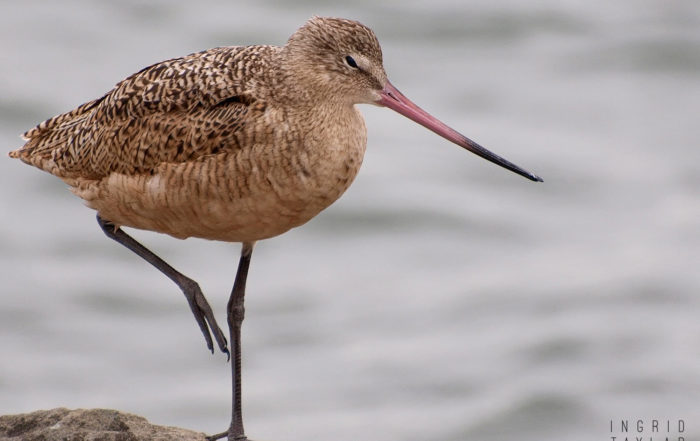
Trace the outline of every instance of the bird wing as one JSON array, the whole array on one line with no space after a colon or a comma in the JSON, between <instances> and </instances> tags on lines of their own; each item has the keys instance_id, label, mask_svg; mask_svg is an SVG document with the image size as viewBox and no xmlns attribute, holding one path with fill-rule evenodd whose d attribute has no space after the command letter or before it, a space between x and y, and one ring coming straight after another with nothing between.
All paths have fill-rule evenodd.
<instances>
[{"instance_id":1,"label":"bird wing","mask_svg":"<svg viewBox=\"0 0 700 441\"><path fill-rule=\"evenodd\" d=\"M241 134L252 117L264 110L264 69L259 68L273 55L276 48L269 46L250 46L246 47L221 47L158 63L143 69L122 81L103 97L86 103L71 111L51 118L25 133L26 145L10 154L60 177L75 177L98 179L114 172L130 174L151 172L161 163L187 161L228 149L236 149L242 146Z\"/></svg>"}]
</instances>

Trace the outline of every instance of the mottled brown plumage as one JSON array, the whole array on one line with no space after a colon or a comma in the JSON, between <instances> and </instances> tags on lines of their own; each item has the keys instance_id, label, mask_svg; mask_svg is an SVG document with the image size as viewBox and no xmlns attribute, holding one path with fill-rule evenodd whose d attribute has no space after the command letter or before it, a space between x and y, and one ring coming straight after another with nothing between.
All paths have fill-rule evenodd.
<instances>
[{"instance_id":1,"label":"mottled brown plumage","mask_svg":"<svg viewBox=\"0 0 700 441\"><path fill-rule=\"evenodd\" d=\"M24 135L28 143L10 155L60 177L103 218L115 224L163 232L179 238L194 236L219 240L249 242L278 235L307 221L338 198L352 182L362 161L366 140L363 119L352 104L369 99L356 91L355 83L336 85L337 78L353 71L336 53L349 53L377 64L375 75L359 82L376 82L379 89L386 77L381 67L381 49L372 31L358 23L345 20L314 18L290 38L285 47L259 46L216 48L155 64L123 80L104 96L42 123Z\"/></svg>"},{"instance_id":2,"label":"mottled brown plumage","mask_svg":"<svg viewBox=\"0 0 700 441\"><path fill-rule=\"evenodd\" d=\"M161 232L180 238L197 237L243 243L237 275L226 312L231 339L233 398L231 428L209 439L245 440L241 410L240 368L241 364L240 335L246 279L254 242L274 236L308 221L342 195L359 171L367 143L364 121L354 104L366 103L389 107L481 157L537 182L541 179L476 144L420 109L390 84L384 71L380 46L372 30L351 20L314 17L291 36L285 46L220 47L155 64L121 81L103 97L48 120L25 133L26 144L9 155L58 176L98 214L98 221L105 234L136 253L173 280L183 290L209 348L213 350L212 334L221 351L228 353L227 343L199 286L125 233L120 225Z\"/></svg>"}]
</instances>

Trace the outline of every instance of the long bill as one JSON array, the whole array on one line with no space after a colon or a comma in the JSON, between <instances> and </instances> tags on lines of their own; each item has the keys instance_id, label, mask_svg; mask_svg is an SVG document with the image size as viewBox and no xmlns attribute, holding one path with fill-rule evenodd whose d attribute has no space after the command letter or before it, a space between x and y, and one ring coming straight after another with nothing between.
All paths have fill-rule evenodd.
<instances>
[{"instance_id":1,"label":"long bill","mask_svg":"<svg viewBox=\"0 0 700 441\"><path fill-rule=\"evenodd\" d=\"M427 128L437 134L475 154L489 161L536 182L543 182L543 179L536 175L491 152L470 139L451 128L434 117L416 105L395 88L391 83L387 81L386 85L380 94L380 98L377 103L387 107L403 115Z\"/></svg>"}]
</instances>

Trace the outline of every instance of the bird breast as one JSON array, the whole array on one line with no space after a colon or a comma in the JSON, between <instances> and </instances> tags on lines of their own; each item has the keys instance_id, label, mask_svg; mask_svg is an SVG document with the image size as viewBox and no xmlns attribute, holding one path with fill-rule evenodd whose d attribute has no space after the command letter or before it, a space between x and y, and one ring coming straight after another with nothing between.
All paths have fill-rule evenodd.
<instances>
[{"instance_id":1,"label":"bird breast","mask_svg":"<svg viewBox=\"0 0 700 441\"><path fill-rule=\"evenodd\" d=\"M363 118L356 108L322 109L315 115L305 114L302 121L294 121L300 117L285 111L267 110L265 117L268 128L265 137L253 136L250 143L232 151L225 151L182 163L162 163L150 174L133 175L114 173L98 181L71 182L74 192L103 217L119 225L161 232L179 238L196 237L234 242L249 242L276 236L305 223L340 197L353 181L361 165L366 146L366 130Z\"/></svg>"}]
</instances>

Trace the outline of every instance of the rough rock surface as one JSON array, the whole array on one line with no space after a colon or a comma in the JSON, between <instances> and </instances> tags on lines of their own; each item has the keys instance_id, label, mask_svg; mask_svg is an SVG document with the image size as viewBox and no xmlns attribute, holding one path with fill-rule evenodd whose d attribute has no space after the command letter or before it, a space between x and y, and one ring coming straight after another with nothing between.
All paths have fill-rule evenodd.
<instances>
[{"instance_id":1,"label":"rough rock surface","mask_svg":"<svg viewBox=\"0 0 700 441\"><path fill-rule=\"evenodd\" d=\"M64 408L57 408L50 410L41 410L30 413L0 416L0 441L205 441L205 434L174 427L152 425L145 418L135 415L107 409L80 409L72 410Z\"/></svg>"}]
</instances>

